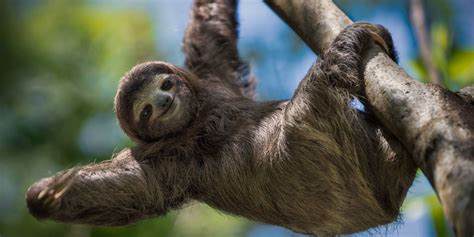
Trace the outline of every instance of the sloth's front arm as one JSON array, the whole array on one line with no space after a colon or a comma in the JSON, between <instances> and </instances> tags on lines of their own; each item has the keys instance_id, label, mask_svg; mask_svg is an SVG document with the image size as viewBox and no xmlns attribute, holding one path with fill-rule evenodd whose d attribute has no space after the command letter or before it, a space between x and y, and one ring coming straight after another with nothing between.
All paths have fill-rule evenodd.
<instances>
[{"instance_id":1,"label":"sloth's front arm","mask_svg":"<svg viewBox=\"0 0 474 237\"><path fill-rule=\"evenodd\" d=\"M160 168L155 167L154 162L147 160L137 160L132 150L125 149L110 160L60 172L55 175L41 180L32 185L27 193L27 204L31 214L40 219L51 219L69 223L74 223L112 226L129 224L148 217L162 215L172 208L179 207L185 199L184 188L180 186L180 182L175 182L169 186L165 186L166 173L160 172ZM172 167L167 167L168 171L173 172Z\"/></svg>"}]
</instances>

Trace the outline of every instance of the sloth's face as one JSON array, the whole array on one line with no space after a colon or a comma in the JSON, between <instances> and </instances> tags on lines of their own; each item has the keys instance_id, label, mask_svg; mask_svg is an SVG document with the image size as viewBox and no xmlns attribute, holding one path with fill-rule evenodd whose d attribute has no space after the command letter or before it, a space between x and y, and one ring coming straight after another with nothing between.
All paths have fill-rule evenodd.
<instances>
[{"instance_id":1,"label":"sloth's face","mask_svg":"<svg viewBox=\"0 0 474 237\"><path fill-rule=\"evenodd\" d=\"M190 104L194 101L191 101L192 93L185 81L176 75L172 74L159 74L153 76L149 84L144 87L137 95L133 103L133 122L137 125L139 134L144 140L152 140L171 133L176 132L187 124L191 118L191 111Z\"/></svg>"},{"instance_id":2,"label":"sloth's face","mask_svg":"<svg viewBox=\"0 0 474 237\"><path fill-rule=\"evenodd\" d=\"M116 106L117 114L122 127L128 135L141 141L150 142L157 140L167 135L179 132L185 129L195 115L196 105L195 94L193 88L188 79L182 70L168 64L160 63L152 64L137 65L129 74L124 77L125 81L119 90L116 101ZM125 91L125 95L119 96L121 89L124 90L128 87L132 87L129 92ZM122 106L126 109L117 109L117 108Z\"/></svg>"}]
</instances>

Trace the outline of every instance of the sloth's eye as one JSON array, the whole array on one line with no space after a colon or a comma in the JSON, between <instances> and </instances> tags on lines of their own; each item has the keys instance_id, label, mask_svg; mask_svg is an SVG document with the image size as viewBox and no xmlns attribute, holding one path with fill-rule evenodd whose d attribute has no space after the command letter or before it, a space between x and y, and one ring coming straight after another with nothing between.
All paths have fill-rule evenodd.
<instances>
[{"instance_id":1,"label":"sloth's eye","mask_svg":"<svg viewBox=\"0 0 474 237\"><path fill-rule=\"evenodd\" d=\"M160 88L162 91L166 91L171 89L173 85L173 82L169 79L165 79Z\"/></svg>"},{"instance_id":2,"label":"sloth's eye","mask_svg":"<svg viewBox=\"0 0 474 237\"><path fill-rule=\"evenodd\" d=\"M147 104L144 108L140 116L141 116L142 119L148 119L152 114L152 106L149 104Z\"/></svg>"}]
</instances>

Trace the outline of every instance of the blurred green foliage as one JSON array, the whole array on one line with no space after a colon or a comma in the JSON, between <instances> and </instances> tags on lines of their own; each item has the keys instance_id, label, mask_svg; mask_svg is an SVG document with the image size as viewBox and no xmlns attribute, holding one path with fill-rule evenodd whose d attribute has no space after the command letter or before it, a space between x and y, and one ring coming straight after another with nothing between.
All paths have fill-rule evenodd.
<instances>
[{"instance_id":1,"label":"blurred green foliage","mask_svg":"<svg viewBox=\"0 0 474 237\"><path fill-rule=\"evenodd\" d=\"M0 235L5 236L60 236L67 232L69 227L59 224L45 224L37 221L27 214L22 196L29 184L49 171L54 172L64 167L79 163L87 163L91 158L101 160L109 157L111 152L89 156L86 149L82 149L78 142L84 123L93 115L105 111L113 122L112 103L117 81L123 72L138 61L154 54L149 19L138 12L128 11L112 11L84 6L78 1L49 1L48 3L26 8L17 2L4 3L0 10L2 37L1 48L1 76L0 131L2 135L0 140L2 164L0 170L2 191L0 195ZM117 129L115 138L117 145L126 141Z\"/></svg>"},{"instance_id":2,"label":"blurred green foliage","mask_svg":"<svg viewBox=\"0 0 474 237\"><path fill-rule=\"evenodd\" d=\"M460 48L453 44L452 39L453 34L449 30L447 25L442 23L436 23L431 28L431 45L434 62L441 75L444 86L452 90L457 90L473 83L474 81L474 48ZM423 81L428 82L428 79L420 58L418 58L411 63L413 67Z\"/></svg>"}]
</instances>

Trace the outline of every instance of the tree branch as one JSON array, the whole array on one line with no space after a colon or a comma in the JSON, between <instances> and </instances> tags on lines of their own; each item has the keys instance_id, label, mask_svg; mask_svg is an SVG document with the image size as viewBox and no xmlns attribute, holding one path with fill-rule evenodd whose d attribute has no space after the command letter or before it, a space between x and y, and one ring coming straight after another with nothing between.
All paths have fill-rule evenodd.
<instances>
[{"instance_id":1,"label":"tree branch","mask_svg":"<svg viewBox=\"0 0 474 237\"><path fill-rule=\"evenodd\" d=\"M427 72L428 79L432 83L438 84L442 84L439 72L437 68L433 62L433 58L431 52L430 45L428 41L428 34L426 29L425 18L425 14L422 0L410 0L410 15L413 26L417 40L420 50L421 58Z\"/></svg>"},{"instance_id":2,"label":"tree branch","mask_svg":"<svg viewBox=\"0 0 474 237\"><path fill-rule=\"evenodd\" d=\"M449 222L459 236L472 236L474 232L474 169L474 107L455 94L436 85L427 85L413 80L377 46L369 51L365 59L364 80L367 99L376 116L403 144L429 180L437 193ZM327 49L332 41L345 26L351 23L347 16L330 0L305 1L301 0L264 0L268 5L290 25L315 52L319 53Z\"/></svg>"},{"instance_id":3,"label":"tree branch","mask_svg":"<svg viewBox=\"0 0 474 237\"><path fill-rule=\"evenodd\" d=\"M458 91L456 94L460 96L468 103L469 103L474 106L474 85L470 85L468 86L467 86Z\"/></svg>"}]
</instances>

